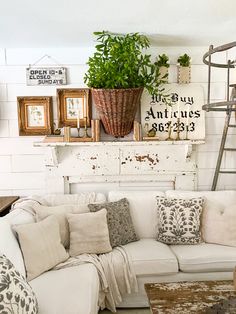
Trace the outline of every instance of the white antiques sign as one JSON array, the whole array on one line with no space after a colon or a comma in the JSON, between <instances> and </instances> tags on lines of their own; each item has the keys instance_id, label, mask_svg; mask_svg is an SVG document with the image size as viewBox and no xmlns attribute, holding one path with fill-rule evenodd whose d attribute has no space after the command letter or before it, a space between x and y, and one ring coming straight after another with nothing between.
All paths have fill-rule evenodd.
<instances>
[{"instance_id":1,"label":"white antiques sign","mask_svg":"<svg viewBox=\"0 0 236 314\"><path fill-rule=\"evenodd\" d=\"M41 85L39 86L48 85L64 85L67 83L66 78L66 68L62 67L44 67L46 68L40 67L30 67L26 69L26 76L27 84L28 86L32 86Z\"/></svg>"},{"instance_id":2,"label":"white antiques sign","mask_svg":"<svg viewBox=\"0 0 236 314\"><path fill-rule=\"evenodd\" d=\"M165 85L166 93L170 95L172 106L167 105L164 98L158 97L153 97L145 91L143 94L141 104L141 118L142 130L144 138L162 140L200 140L205 139L205 113L202 109L204 102L204 96L203 89L200 85L192 84L185 85L175 84Z\"/></svg>"}]
</instances>

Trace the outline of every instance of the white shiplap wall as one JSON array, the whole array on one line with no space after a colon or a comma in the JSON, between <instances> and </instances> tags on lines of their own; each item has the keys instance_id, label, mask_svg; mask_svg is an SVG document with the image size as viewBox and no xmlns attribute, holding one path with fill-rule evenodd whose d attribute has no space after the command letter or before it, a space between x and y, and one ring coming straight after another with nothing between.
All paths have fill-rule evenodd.
<instances>
[{"instance_id":1,"label":"white shiplap wall","mask_svg":"<svg viewBox=\"0 0 236 314\"><path fill-rule=\"evenodd\" d=\"M26 86L25 75L25 70L28 65L33 63L45 54L49 55L68 68L68 85L64 88L75 87L84 87L83 78L86 68L86 62L93 49L89 47L85 48L39 49L0 49L0 195L19 195L40 194L45 193L44 162L44 148L33 148L33 142L42 139L39 137L18 137L17 107L16 96L31 96L36 95L53 96L54 106L54 115L56 118L56 87L36 87ZM210 189L214 169L224 121L224 113L206 113L206 144L197 147L198 179L198 189L203 190ZM176 61L179 55L186 52L190 54L192 58L192 83L200 84L204 87L205 95L205 100L207 95L207 66L202 63L202 56L208 48L204 47L154 47L150 50L153 56L163 53L169 55L171 63L169 78L169 82L176 82L177 73L176 66ZM226 73L220 69L213 69L212 100L217 101L224 100L226 96ZM222 189L236 188L236 176L232 176L225 175L220 180L218 187ZM230 168L236 167L236 159L232 153L227 152L222 163ZM230 130L229 142L231 147L236 146L236 134L234 130ZM228 57L226 52L216 57L218 61L226 62ZM39 65L52 64L51 60L45 60Z\"/></svg>"}]
</instances>

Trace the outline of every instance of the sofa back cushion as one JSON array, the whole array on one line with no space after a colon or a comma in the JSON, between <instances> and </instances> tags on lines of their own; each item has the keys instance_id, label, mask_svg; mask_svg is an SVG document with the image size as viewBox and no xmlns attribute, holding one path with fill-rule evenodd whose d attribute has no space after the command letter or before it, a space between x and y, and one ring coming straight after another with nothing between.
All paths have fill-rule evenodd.
<instances>
[{"instance_id":1,"label":"sofa back cushion","mask_svg":"<svg viewBox=\"0 0 236 314\"><path fill-rule=\"evenodd\" d=\"M208 243L219 244L228 246L232 246L236 247L236 204L227 207L222 209L214 208L209 208L204 212L203 216L202 229L202 233L204 241Z\"/></svg>"},{"instance_id":2,"label":"sofa back cushion","mask_svg":"<svg viewBox=\"0 0 236 314\"><path fill-rule=\"evenodd\" d=\"M6 218L6 216L2 218L0 218L0 254L4 254L13 264L18 271L25 277L26 276L24 262L20 247L19 246L18 242L11 228L11 226L9 222Z\"/></svg>"},{"instance_id":3,"label":"sofa back cushion","mask_svg":"<svg viewBox=\"0 0 236 314\"><path fill-rule=\"evenodd\" d=\"M196 192L182 191L167 191L166 194L171 197L179 197L183 198L202 197L205 199L203 208L202 223L202 237L204 242L232 246L236 246L236 228L235 224L236 216L236 191L200 191Z\"/></svg>"},{"instance_id":4,"label":"sofa back cushion","mask_svg":"<svg viewBox=\"0 0 236 314\"><path fill-rule=\"evenodd\" d=\"M203 197L205 200L204 205L204 209L213 208L225 208L236 203L236 191L186 191L170 190L165 192L167 197L182 198L190 198Z\"/></svg>"},{"instance_id":5,"label":"sofa back cushion","mask_svg":"<svg viewBox=\"0 0 236 314\"><path fill-rule=\"evenodd\" d=\"M114 202L112 201L117 201L122 198L127 198L129 202L130 208L130 212L134 227L136 233L139 238L156 238L158 229L157 213L156 196L164 196L164 192L158 191L110 191L108 195L108 200Z\"/></svg>"},{"instance_id":6,"label":"sofa back cushion","mask_svg":"<svg viewBox=\"0 0 236 314\"><path fill-rule=\"evenodd\" d=\"M42 205L50 206L65 205L65 204L70 205L77 205L93 203L101 203L106 201L106 196L102 193L88 192L84 192L86 193L70 194L52 194L46 195L41 198L41 201Z\"/></svg>"},{"instance_id":7,"label":"sofa back cushion","mask_svg":"<svg viewBox=\"0 0 236 314\"><path fill-rule=\"evenodd\" d=\"M40 221L50 216L52 216L56 218L59 224L62 243L65 247L65 248L69 248L70 238L68 221L66 215L70 213L82 213L89 212L89 209L87 205L66 205L48 206L44 206L39 204L35 204L34 210L36 213L36 221Z\"/></svg>"}]
</instances>

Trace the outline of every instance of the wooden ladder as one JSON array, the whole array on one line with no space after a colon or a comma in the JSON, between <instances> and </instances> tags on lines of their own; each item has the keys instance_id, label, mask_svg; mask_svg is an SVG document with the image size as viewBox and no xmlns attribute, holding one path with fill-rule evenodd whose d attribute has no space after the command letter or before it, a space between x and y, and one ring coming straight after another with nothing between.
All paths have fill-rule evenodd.
<instances>
[{"instance_id":1,"label":"wooden ladder","mask_svg":"<svg viewBox=\"0 0 236 314\"><path fill-rule=\"evenodd\" d=\"M236 174L236 171L233 171L221 170L221 165L223 156L225 151L236 152L236 148L228 148L226 147L226 143L228 131L229 128L236 128L236 124L230 124L231 117L232 111L232 105L228 105L227 107L226 114L225 122L223 131L222 136L219 152L213 180L212 186L211 190L214 191L216 190L217 182L218 182L219 174ZM231 87L233 87L231 95L231 101L235 101L236 99L236 84L232 84Z\"/></svg>"}]
</instances>

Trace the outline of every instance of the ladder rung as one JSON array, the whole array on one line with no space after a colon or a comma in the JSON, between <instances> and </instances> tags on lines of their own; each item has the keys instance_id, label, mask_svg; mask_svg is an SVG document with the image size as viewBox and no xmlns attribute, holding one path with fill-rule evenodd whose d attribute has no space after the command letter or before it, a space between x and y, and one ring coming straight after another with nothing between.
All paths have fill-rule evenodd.
<instances>
[{"instance_id":1,"label":"ladder rung","mask_svg":"<svg viewBox=\"0 0 236 314\"><path fill-rule=\"evenodd\" d=\"M236 124L229 124L228 127L236 128Z\"/></svg>"},{"instance_id":2,"label":"ladder rung","mask_svg":"<svg viewBox=\"0 0 236 314\"><path fill-rule=\"evenodd\" d=\"M236 148L224 148L225 151L236 151Z\"/></svg>"},{"instance_id":3,"label":"ladder rung","mask_svg":"<svg viewBox=\"0 0 236 314\"><path fill-rule=\"evenodd\" d=\"M236 171L219 171L219 173L226 174L236 174Z\"/></svg>"}]
</instances>

